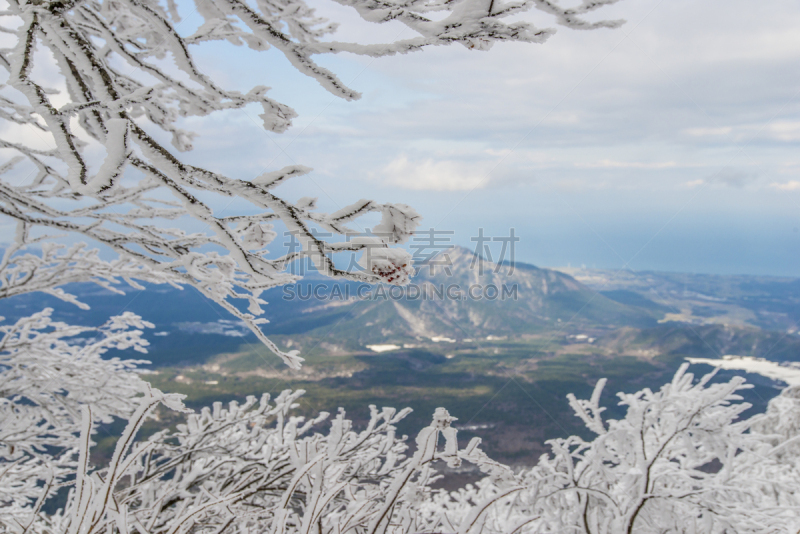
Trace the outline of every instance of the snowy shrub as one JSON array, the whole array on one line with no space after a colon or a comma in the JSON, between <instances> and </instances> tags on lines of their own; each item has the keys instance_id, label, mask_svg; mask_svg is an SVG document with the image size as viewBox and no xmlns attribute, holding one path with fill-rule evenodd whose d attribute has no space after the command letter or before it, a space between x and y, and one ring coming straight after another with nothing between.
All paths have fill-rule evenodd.
<instances>
[{"instance_id":1,"label":"snowy shrub","mask_svg":"<svg viewBox=\"0 0 800 534\"><path fill-rule=\"evenodd\" d=\"M162 393L147 387L115 448L109 467L94 469L88 463L93 417L91 405L85 405L77 450L65 451L77 457L76 472L65 509L51 515L39 513L39 506L27 506L23 497L10 495L0 513L0 523L11 532L160 532L273 532L277 533L416 532L430 527L416 509L429 498L434 462L442 461L455 468L463 461L473 462L493 479L511 478L508 469L489 460L479 449L477 437L464 449L458 449L456 432L445 409L437 409L430 426L419 432L412 455L403 439L396 438L394 425L409 412L371 407L370 419L365 430L357 432L342 410L326 425L327 412L309 420L291 414L302 391L285 391L272 401L267 393L260 398L250 397L241 405L234 401L224 408L221 402L192 415L174 431L165 429L146 440L134 441L143 422L160 405L185 412L179 395ZM51 477L44 486L34 487L24 497L44 502L56 486ZM327 433L314 432L325 425ZM14 481L13 477L4 476L1 481Z\"/></svg>"},{"instance_id":2,"label":"snowy shrub","mask_svg":"<svg viewBox=\"0 0 800 534\"><path fill-rule=\"evenodd\" d=\"M797 422L800 416L797 388L788 388L770 402L768 411L743 420L739 414L751 407L736 392L749 387L740 376L727 382L712 383L715 372L696 380L684 364L669 383L656 392L645 389L632 394L619 393L620 405L627 409L623 420L603 420L599 399L606 380L599 381L590 400L579 400L569 394L570 405L596 437L589 442L577 436L549 441L550 454L543 455L537 465L516 475L514 484L501 486L488 479L451 495L439 494L427 513L445 515L444 523L460 534L528 532L543 533L576 532L598 534L631 533L761 533L796 532L800 527L800 462L797 455L786 454L800 439Z\"/></svg>"}]
</instances>

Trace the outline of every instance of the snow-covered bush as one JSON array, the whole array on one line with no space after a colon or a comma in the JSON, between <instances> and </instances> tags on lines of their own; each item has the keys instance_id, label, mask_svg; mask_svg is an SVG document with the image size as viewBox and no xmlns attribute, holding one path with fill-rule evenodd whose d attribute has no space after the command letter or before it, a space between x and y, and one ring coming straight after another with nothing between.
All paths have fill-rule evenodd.
<instances>
[{"instance_id":1,"label":"snow-covered bush","mask_svg":"<svg viewBox=\"0 0 800 534\"><path fill-rule=\"evenodd\" d=\"M292 414L301 391L285 391L273 400L267 394L224 406L220 402L193 414L174 430L165 429L143 440L134 439L146 418L161 404L172 410L185 411L180 395L164 394L140 383L142 395L122 401L116 412L129 420L107 467L92 466L89 461L94 414L91 403L83 404L81 418L68 417L61 433L57 426L17 426L18 461L5 464L0 523L8 532L257 532L318 534L447 532L466 534L563 533L742 533L795 532L800 526L800 464L797 453L800 402L793 387L772 400L766 413L743 419L738 416L749 407L736 392L748 387L740 377L713 384L713 373L696 380L684 365L661 390L618 395L627 412L622 420L602 420L599 399L605 381L600 381L588 402L569 397L574 411L597 436L590 442L576 436L548 441L551 449L535 466L518 473L485 457L476 438L460 449L449 413L440 407L409 449L406 439L395 436L395 426L409 411L372 407L367 428L357 432L341 410L332 420L326 412L310 420ZM431 489L438 461L454 468L466 461L478 467L487 477L455 492ZM41 513L40 506L63 484L71 488L65 507L54 514ZM52 447L55 442L58 454L28 453L31 449Z\"/></svg>"},{"instance_id":2,"label":"snow-covered bush","mask_svg":"<svg viewBox=\"0 0 800 534\"><path fill-rule=\"evenodd\" d=\"M73 533L116 532L164 533L191 532L260 532L321 534L325 533L368 532L374 534L423 531L429 527L416 509L430 497L429 483L435 478L432 463L440 460L454 467L465 461L474 463L494 480L511 479L508 469L489 460L479 449L477 437L464 449L458 449L456 430L450 426L452 419L444 409L437 409L430 426L418 433L413 454L406 456L407 444L395 436L395 424L409 412L372 408L366 429L357 433L341 409L324 434L318 432L329 414L323 413L309 421L291 414L302 391L285 391L272 402L266 393L260 400L250 396L243 405L232 401L227 408L220 403L192 415L174 431L166 429L143 441L133 441L145 418L160 404L174 410L184 410L180 396L147 388L117 444L108 468L94 469L88 463L93 414L86 404L77 452L77 473L65 508L54 514L44 514L12 497L0 511L0 524L10 532ZM55 487L51 480L38 490L40 503ZM437 445L443 436L444 448Z\"/></svg>"},{"instance_id":3,"label":"snow-covered bush","mask_svg":"<svg viewBox=\"0 0 800 534\"><path fill-rule=\"evenodd\" d=\"M106 324L98 328L78 327L51 320L49 308L42 312L20 320L11 326L0 326L0 484L0 522L8 528L10 518L20 515L30 519L56 489L74 478L78 464L75 453L78 449L84 411L88 409L93 422L111 423L112 417L129 418L133 414L140 394L146 383L133 371L140 360L103 359L107 350L132 348L143 353L148 342L142 338L142 328L153 326L132 313L110 318Z\"/></svg>"},{"instance_id":4,"label":"snow-covered bush","mask_svg":"<svg viewBox=\"0 0 800 534\"><path fill-rule=\"evenodd\" d=\"M589 442L577 436L548 441L552 453L543 455L537 465L516 475L513 484L498 485L489 478L451 495L438 494L426 510L431 516L442 515L449 530L460 534L529 532L534 533L556 533L575 532L597 534L636 533L763 533L796 532L800 529L800 457L787 451L798 447L800 406L796 388L788 388L770 402L768 412L744 419L739 416L750 407L736 392L749 387L740 376L725 382L713 383L714 372L696 380L684 364L671 381L656 392L647 389L631 394L619 393L620 405L627 408L622 420L603 420L599 400L605 381L600 379L590 400L579 400L569 394L570 405L596 437Z\"/></svg>"}]
</instances>

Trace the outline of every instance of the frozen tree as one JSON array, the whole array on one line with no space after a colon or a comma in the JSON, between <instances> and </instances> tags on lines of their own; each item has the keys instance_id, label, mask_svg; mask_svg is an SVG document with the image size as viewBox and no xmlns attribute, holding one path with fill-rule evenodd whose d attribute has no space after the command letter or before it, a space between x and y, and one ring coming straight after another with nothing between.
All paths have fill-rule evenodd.
<instances>
[{"instance_id":1,"label":"frozen tree","mask_svg":"<svg viewBox=\"0 0 800 534\"><path fill-rule=\"evenodd\" d=\"M415 0L399 2L339 0L370 23L399 22L415 33L413 38L371 45L332 40L336 24L318 17L303 0L197 0L194 6L205 22L190 36L177 32L178 4L171 0L7 0L0 29L15 39L10 47L0 50L0 63L7 73L7 81L0 89L0 119L36 131L52 148L35 148L15 139L0 139L0 150L7 159L0 172L0 214L19 229L0 266L0 297L31 291L46 291L68 300L76 299L57 288L67 282L94 281L109 287L123 280L138 287L137 281L193 286L247 324L265 345L293 368L302 361L296 351L283 352L259 330L263 290L296 280L285 268L292 262L308 258L325 275L367 282L406 283L411 272L410 255L389 246L405 242L418 224L419 215L409 206L360 200L331 214L315 211L315 200L307 197L294 202L275 196L274 187L311 169L297 165L271 171L247 181L185 163L176 154L191 149L193 133L180 128L180 119L255 104L261 106L264 129L279 133L290 127L295 111L267 96L267 86L258 86L245 93L225 89L198 69L191 50L204 43L223 40L257 50L274 48L333 95L350 100L360 96L314 60L315 55L345 52L376 57L415 51L427 46L456 43L484 51L497 41L543 42L554 32L519 20L519 14L534 8L553 16L558 24L577 29L616 27L620 21L587 22L585 15L618 0L584 0L570 8L549 0ZM265 248L275 238L274 224L279 223L299 241L299 250L270 259ZM214 214L214 198L242 198L251 208L249 215L221 216ZM69 234L112 252L117 259L107 262L86 244L65 249L52 245L54 234ZM383 216L369 237L351 240L351 221L372 211ZM364 253L359 270L345 269L331 258L337 252L353 254ZM209 231L188 233L181 229L180 219L195 220ZM45 79L35 68L39 63L57 68L59 80ZM234 298L246 300L247 312L233 305ZM38 252L31 248L39 240L47 244ZM171 148L161 142L165 132L171 139ZM334 237L326 240L319 237L321 231Z\"/></svg>"},{"instance_id":2,"label":"frozen tree","mask_svg":"<svg viewBox=\"0 0 800 534\"><path fill-rule=\"evenodd\" d=\"M50 493L75 475L76 465L74 454L78 449L83 409L90 406L93 422L111 423L113 416L126 418L132 415L144 383L133 370L141 361L102 358L111 349L133 349L144 353L147 342L142 337L142 329L151 325L132 313L110 318L106 324L98 328L72 326L51 320L51 309L46 310L8 326L0 326L0 465L0 508L3 522L24 510L23 515L30 516L43 504Z\"/></svg>"},{"instance_id":3,"label":"frozen tree","mask_svg":"<svg viewBox=\"0 0 800 534\"><path fill-rule=\"evenodd\" d=\"M589 401L568 397L573 410L596 436L591 442L576 436L548 441L552 453L543 455L537 465L517 475L515 483L500 485L489 479L453 494L437 494L426 510L431 517L444 516L450 530L462 534L485 532L510 534L514 532L610 534L623 533L764 533L797 532L800 527L800 457L788 451L798 451L800 408L796 388L788 388L771 401L767 413L742 420L741 413L751 407L736 392L748 387L740 376L727 382L713 383L714 372L696 380L683 364L671 382L655 392L647 389L631 394L619 393L620 405L627 409L622 420L604 420L599 399L606 380L600 380Z\"/></svg>"},{"instance_id":4,"label":"frozen tree","mask_svg":"<svg viewBox=\"0 0 800 534\"><path fill-rule=\"evenodd\" d=\"M291 415L302 392L285 391L272 402L269 396L249 397L243 405L232 401L226 409L220 402L193 415L175 431L164 430L144 441L133 441L143 421L160 404L183 411L180 396L147 389L116 446L108 468L90 470L89 455L92 413L90 406L84 406L76 478L65 508L50 516L28 506L0 510L0 522L9 532L72 533L118 532L122 533L237 532L301 533L305 534L415 532L425 529L424 514L417 514L419 503L430 498L429 483L436 479L433 463L440 460L454 467L466 460L477 465L494 480L512 478L508 469L489 460L479 449L477 437L464 449L459 449L449 413L438 408L431 424L417 435L414 454L407 456L405 440L396 438L394 425L409 412L372 408L367 428L357 433L341 409L325 434L314 432L328 417L327 412L309 420Z\"/></svg>"},{"instance_id":5,"label":"frozen tree","mask_svg":"<svg viewBox=\"0 0 800 534\"><path fill-rule=\"evenodd\" d=\"M796 388L788 388L770 402L767 412L744 420L740 415L750 407L737 393L747 387L739 377L715 384L713 373L696 380L684 365L661 390L618 395L626 413L621 420L603 420L600 399L605 380L599 381L589 401L568 396L574 411L596 436L591 442L576 436L550 441L551 450L534 467L516 474L482 454L477 437L461 449L448 411L438 408L431 424L417 435L412 452L394 428L409 412L371 406L367 428L358 432L342 410L329 422L327 412L308 420L292 414L301 392L285 391L272 401L269 395L202 409L173 430L165 429L143 440L136 439L144 421L159 407L185 412L180 395L162 393L140 380L132 380L129 362L100 358L108 348L145 347L140 328L151 326L129 313L98 329L78 329L51 321L47 311L4 328L1 349L10 355L0 362L4 366L0 474L0 527L14 533L119 533L250 532L321 534L410 534L418 532L449 532L464 534L562 533L744 533L793 532L800 528L800 400ZM90 463L91 441L96 422L108 421L113 414L128 421L107 467ZM451 493L431 490L430 485L437 478L436 461L457 468L466 460L488 475L476 485ZM70 488L65 506L52 515L40 509L62 487ZM90 335L80 344L67 344L65 338Z\"/></svg>"}]
</instances>

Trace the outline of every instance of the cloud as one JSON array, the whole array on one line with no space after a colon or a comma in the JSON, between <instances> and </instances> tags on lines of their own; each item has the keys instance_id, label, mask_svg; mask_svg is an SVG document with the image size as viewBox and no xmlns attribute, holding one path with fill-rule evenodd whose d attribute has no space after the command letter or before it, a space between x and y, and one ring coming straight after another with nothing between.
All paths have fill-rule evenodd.
<instances>
[{"instance_id":1,"label":"cloud","mask_svg":"<svg viewBox=\"0 0 800 534\"><path fill-rule=\"evenodd\" d=\"M605 159L594 162L586 163L576 163L575 166L581 168L624 168L647 169L660 169L677 167L677 163L673 161L659 162L634 162L616 161Z\"/></svg>"},{"instance_id":2,"label":"cloud","mask_svg":"<svg viewBox=\"0 0 800 534\"><path fill-rule=\"evenodd\" d=\"M608 5L610 17L630 20L624 31L578 32L562 29L544 47L499 42L489 54L476 54L460 47L436 47L421 53L373 59L331 55L331 68L346 73L356 65L364 72L353 85L365 95L359 102L328 104L328 96L306 88L292 103L302 115L296 126L280 144L292 139L283 155L276 144L250 126L230 125L248 134L224 136L232 143L250 143L233 157L208 143L186 157L232 158L245 175L258 171L245 166L257 160L260 166L298 163L314 167L317 174L283 187L324 187L328 181L316 178L348 179L357 192L342 189L318 196L333 198L340 208L355 195L405 198L409 191L451 192L572 179L606 180L610 188L673 189L679 183L704 179L712 170L734 165L733 156L746 145L747 161L769 162L756 171L763 175L796 159L796 147L784 140L800 134L800 103L793 97L798 87L787 74L800 58L800 4L784 4L774 10L759 10L743 0L718 0L693 4L646 1ZM712 182L717 186L744 187L749 177L729 175ZM287 91L276 86L274 97L295 98L294 81ZM366 26L378 40L385 26ZM428 198L419 198L409 202L422 207ZM337 19L344 15L337 6L331 16ZM771 180L757 183L766 191ZM792 174L773 179L798 179ZM358 32L353 39L370 40ZM483 177L491 169L491 180Z\"/></svg>"},{"instance_id":3,"label":"cloud","mask_svg":"<svg viewBox=\"0 0 800 534\"><path fill-rule=\"evenodd\" d=\"M57 147L52 134L45 132L26 124L17 124L10 121L3 121L0 124L0 136L4 139L13 140L14 143L37 150L51 150Z\"/></svg>"},{"instance_id":4,"label":"cloud","mask_svg":"<svg viewBox=\"0 0 800 534\"><path fill-rule=\"evenodd\" d=\"M785 191L800 191L800 181L793 180L787 182L779 183L777 182L770 184L770 187L778 190Z\"/></svg>"},{"instance_id":5,"label":"cloud","mask_svg":"<svg viewBox=\"0 0 800 534\"><path fill-rule=\"evenodd\" d=\"M738 171L731 169L724 169L704 179L709 183L718 184L733 187L740 188L755 182L758 178L758 174L750 172Z\"/></svg>"},{"instance_id":6,"label":"cloud","mask_svg":"<svg viewBox=\"0 0 800 534\"><path fill-rule=\"evenodd\" d=\"M693 137L716 137L729 136L736 143L754 136L758 139L781 142L794 142L800 140L800 121L781 121L769 122L770 118L765 117L763 122L746 123L735 126L699 128L692 128L684 129L683 133Z\"/></svg>"},{"instance_id":7,"label":"cloud","mask_svg":"<svg viewBox=\"0 0 800 534\"><path fill-rule=\"evenodd\" d=\"M729 126L725 127L720 127L704 128L700 127L696 128L690 128L683 130L686 134L694 137L717 136L721 136L730 134L732 132L733 128Z\"/></svg>"},{"instance_id":8,"label":"cloud","mask_svg":"<svg viewBox=\"0 0 800 534\"><path fill-rule=\"evenodd\" d=\"M758 180L758 174L753 172L748 172L735 170L728 168L724 168L718 172L706 177L686 182L685 186L692 188L707 184L712 185L720 185L735 188L742 188L752 184Z\"/></svg>"},{"instance_id":9,"label":"cloud","mask_svg":"<svg viewBox=\"0 0 800 534\"><path fill-rule=\"evenodd\" d=\"M508 148L502 149L498 149L489 148L485 149L485 153L491 156L501 157L505 157L511 154L512 150Z\"/></svg>"},{"instance_id":10,"label":"cloud","mask_svg":"<svg viewBox=\"0 0 800 534\"><path fill-rule=\"evenodd\" d=\"M589 180L577 178L571 179L560 179L552 184L551 185L552 189L565 192L578 193L589 191L596 191L608 189L611 187L607 180Z\"/></svg>"},{"instance_id":11,"label":"cloud","mask_svg":"<svg viewBox=\"0 0 800 534\"><path fill-rule=\"evenodd\" d=\"M389 163L383 170L385 180L388 184L406 189L416 190L449 191L469 190L485 187L490 180L489 173L486 164L448 160L441 160L437 161L430 158L419 161L410 161L407 156L401 155Z\"/></svg>"},{"instance_id":12,"label":"cloud","mask_svg":"<svg viewBox=\"0 0 800 534\"><path fill-rule=\"evenodd\" d=\"M773 123L768 126L768 136L776 140L788 142L796 141L800 140L800 122L788 121L781 121Z\"/></svg>"}]
</instances>

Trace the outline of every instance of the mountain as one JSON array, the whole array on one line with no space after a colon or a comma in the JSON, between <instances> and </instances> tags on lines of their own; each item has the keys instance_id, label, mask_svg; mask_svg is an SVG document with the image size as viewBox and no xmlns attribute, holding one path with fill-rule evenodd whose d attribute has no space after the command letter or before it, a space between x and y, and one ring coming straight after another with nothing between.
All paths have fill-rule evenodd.
<instances>
[{"instance_id":1,"label":"mountain","mask_svg":"<svg viewBox=\"0 0 800 534\"><path fill-rule=\"evenodd\" d=\"M268 330L277 335L303 334L307 339L323 335L327 342L341 345L351 350L361 346L381 344L408 344L417 341L463 341L478 338L533 335L567 326L569 330L599 328L605 329L624 325L638 327L655 326L669 309L644 299L631 303L619 302L590 289L568 274L523 263L497 265L464 248L456 247L418 266L411 284L404 288L303 280L283 292L297 302L314 293L321 297L316 305L304 308L290 320L275 320Z\"/></svg>"},{"instance_id":2,"label":"mountain","mask_svg":"<svg viewBox=\"0 0 800 534\"><path fill-rule=\"evenodd\" d=\"M265 291L266 333L283 347L300 349L304 356L323 358L353 354L376 354L384 347L383 356L421 349L444 357L475 349L493 354L519 353L522 358L553 343L568 346L593 342L594 351L607 357L618 355L652 358L655 354L712 357L727 354L749 355L784 361L795 360L800 337L796 324L800 318L800 280L769 277L697 275L674 273L584 270L558 271L521 263L496 265L463 248L455 248L418 266L410 287L402 288L331 280L313 272L297 284ZM220 355L246 351L259 354L249 367L273 361L253 336L222 309L191 288L177 290L168 286L150 286L144 292L125 288L127 295L116 295L91 284L75 284L66 288L92 307L88 312L38 292L0 300L0 314L8 322L50 306L55 309L54 318L74 324L101 325L109 316L131 310L157 326L145 334L151 345L148 357L156 367L202 364ZM334 373L350 373L353 368L330 370ZM423 358L412 365L426 365ZM122 357L140 357L135 352ZM548 349L552 354L563 349Z\"/></svg>"}]
</instances>

